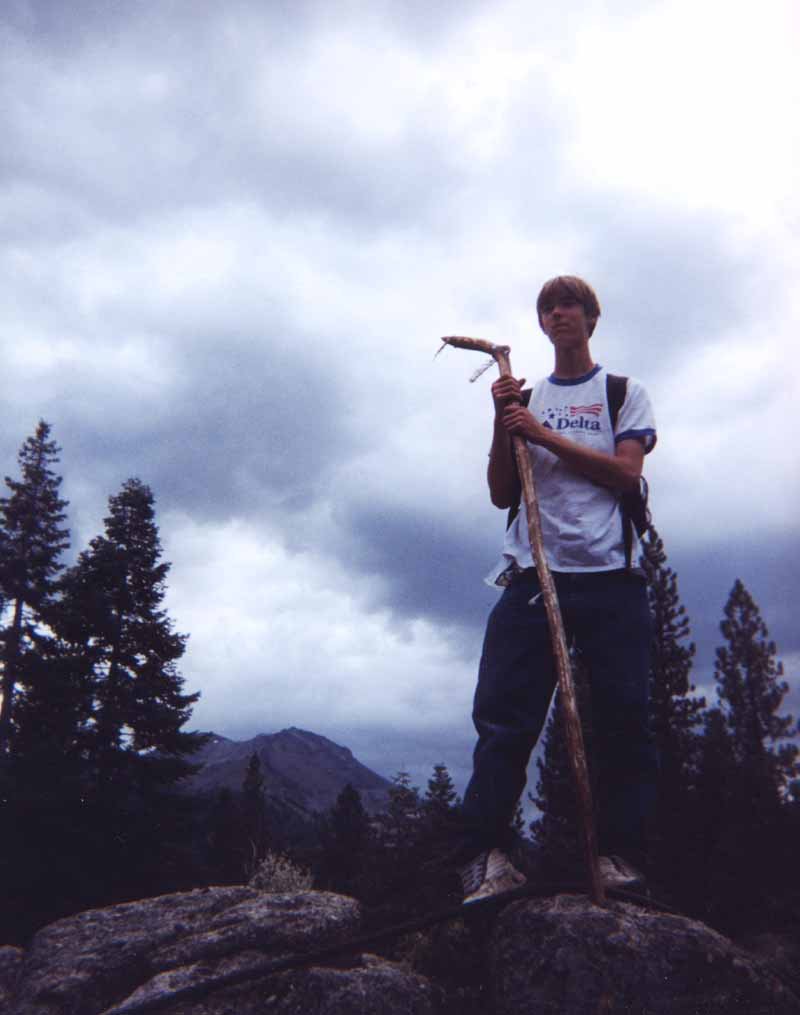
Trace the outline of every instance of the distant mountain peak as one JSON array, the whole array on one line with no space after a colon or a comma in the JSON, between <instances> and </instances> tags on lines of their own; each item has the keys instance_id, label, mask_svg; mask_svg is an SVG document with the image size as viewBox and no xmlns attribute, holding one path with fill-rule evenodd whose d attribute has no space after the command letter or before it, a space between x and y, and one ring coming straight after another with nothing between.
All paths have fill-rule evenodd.
<instances>
[{"instance_id":1,"label":"distant mountain peak","mask_svg":"<svg viewBox=\"0 0 800 1015\"><path fill-rule=\"evenodd\" d=\"M193 756L192 760L203 766L199 772L184 781L184 787L188 792L215 793L222 789L240 792L251 756L255 753L261 762L265 795L303 813L328 811L348 783L358 791L367 810L373 812L385 809L388 799L389 781L357 761L349 748L339 745L323 736L297 727L290 727L275 733L261 733L246 741L235 741L210 731L208 743Z\"/></svg>"}]
</instances>

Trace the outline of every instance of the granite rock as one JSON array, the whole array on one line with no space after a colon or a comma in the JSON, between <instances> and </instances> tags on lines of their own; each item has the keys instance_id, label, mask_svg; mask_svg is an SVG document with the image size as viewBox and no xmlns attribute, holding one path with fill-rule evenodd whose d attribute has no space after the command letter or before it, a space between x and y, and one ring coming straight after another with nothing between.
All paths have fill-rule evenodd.
<instances>
[{"instance_id":1,"label":"granite rock","mask_svg":"<svg viewBox=\"0 0 800 1015\"><path fill-rule=\"evenodd\" d=\"M596 907L584 896L564 895L512 904L500 914L493 936L491 960L495 1015L628 1015L799 1015L800 1002L789 986L775 975L773 970L704 924L686 917L651 911L623 902L609 902L605 908Z\"/></svg>"}]
</instances>

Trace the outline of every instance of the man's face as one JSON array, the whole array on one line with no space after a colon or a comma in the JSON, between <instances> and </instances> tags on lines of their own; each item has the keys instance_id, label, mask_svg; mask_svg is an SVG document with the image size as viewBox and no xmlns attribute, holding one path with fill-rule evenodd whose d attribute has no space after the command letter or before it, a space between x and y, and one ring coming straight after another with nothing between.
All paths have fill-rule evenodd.
<instances>
[{"instance_id":1,"label":"man's face","mask_svg":"<svg viewBox=\"0 0 800 1015\"><path fill-rule=\"evenodd\" d=\"M583 306L577 299L568 293L554 297L541 307L541 327L554 345L563 348L570 348L586 344L590 335L590 324Z\"/></svg>"}]
</instances>

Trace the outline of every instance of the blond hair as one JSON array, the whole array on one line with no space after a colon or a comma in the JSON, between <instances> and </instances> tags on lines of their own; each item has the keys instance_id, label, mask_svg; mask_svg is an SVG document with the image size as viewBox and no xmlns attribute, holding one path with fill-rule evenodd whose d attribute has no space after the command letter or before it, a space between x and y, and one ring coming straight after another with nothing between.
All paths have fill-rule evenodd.
<instances>
[{"instance_id":1,"label":"blond hair","mask_svg":"<svg viewBox=\"0 0 800 1015\"><path fill-rule=\"evenodd\" d=\"M578 276L562 275L553 278L544 283L537 299L537 315L541 327L542 324L542 314L557 301L566 297L576 300L584 309L589 327L589 335L591 335L601 314L601 310L598 298L591 286Z\"/></svg>"}]
</instances>

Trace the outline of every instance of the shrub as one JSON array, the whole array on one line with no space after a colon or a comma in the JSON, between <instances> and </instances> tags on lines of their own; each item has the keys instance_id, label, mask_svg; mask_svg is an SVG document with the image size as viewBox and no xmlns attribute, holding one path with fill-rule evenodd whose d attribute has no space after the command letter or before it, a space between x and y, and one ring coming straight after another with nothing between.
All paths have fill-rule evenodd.
<instances>
[{"instance_id":1,"label":"shrub","mask_svg":"<svg viewBox=\"0 0 800 1015\"><path fill-rule=\"evenodd\" d=\"M269 893L274 893L308 891L312 888L313 880L312 873L296 864L288 857L282 854L272 852L268 852L258 864L248 883L250 887Z\"/></svg>"}]
</instances>

